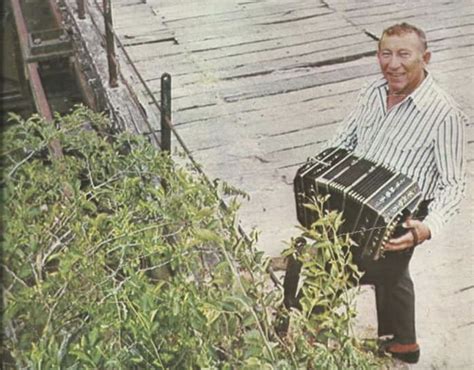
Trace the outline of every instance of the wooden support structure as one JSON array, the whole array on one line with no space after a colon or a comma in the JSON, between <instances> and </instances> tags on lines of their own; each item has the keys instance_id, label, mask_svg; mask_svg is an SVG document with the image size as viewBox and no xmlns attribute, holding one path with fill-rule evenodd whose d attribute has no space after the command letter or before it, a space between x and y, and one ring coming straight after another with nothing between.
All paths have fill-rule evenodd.
<instances>
[{"instance_id":1,"label":"wooden support structure","mask_svg":"<svg viewBox=\"0 0 474 370\"><path fill-rule=\"evenodd\" d=\"M41 80L37 62L26 62L25 69L30 86L35 106L38 113L48 121L53 121L53 116ZM20 46L24 60L26 61L28 53L28 30L21 6L20 0L11 0L11 3L15 20ZM59 142L56 138L49 143L49 149L54 160L62 159L63 155L62 149Z\"/></svg>"}]
</instances>

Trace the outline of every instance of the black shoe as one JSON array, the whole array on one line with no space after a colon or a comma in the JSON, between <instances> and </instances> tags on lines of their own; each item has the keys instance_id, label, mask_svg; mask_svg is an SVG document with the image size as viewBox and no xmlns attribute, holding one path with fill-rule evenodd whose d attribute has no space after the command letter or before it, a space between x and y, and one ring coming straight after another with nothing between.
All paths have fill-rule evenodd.
<instances>
[{"instance_id":1,"label":"black shoe","mask_svg":"<svg viewBox=\"0 0 474 370\"><path fill-rule=\"evenodd\" d=\"M417 363L419 359L420 355L420 348L417 343L407 344L402 344L394 341L387 343L384 349L385 352L391 354L393 358L396 358L404 362L412 364Z\"/></svg>"}]
</instances>

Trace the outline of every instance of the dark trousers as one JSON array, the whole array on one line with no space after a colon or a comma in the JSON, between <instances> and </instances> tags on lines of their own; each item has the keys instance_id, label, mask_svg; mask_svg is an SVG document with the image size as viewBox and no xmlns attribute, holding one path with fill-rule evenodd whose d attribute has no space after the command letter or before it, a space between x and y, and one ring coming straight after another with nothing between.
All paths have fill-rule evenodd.
<instances>
[{"instance_id":1,"label":"dark trousers","mask_svg":"<svg viewBox=\"0 0 474 370\"><path fill-rule=\"evenodd\" d=\"M354 259L360 270L365 271L359 283L375 285L376 304L378 327L378 336L393 335L397 342L404 344L416 343L415 318L415 303L414 286L409 273L409 262L413 253L413 248L406 251L386 253L385 258L382 258L377 261L367 261L361 260L356 257Z\"/></svg>"},{"instance_id":2,"label":"dark trousers","mask_svg":"<svg viewBox=\"0 0 474 370\"><path fill-rule=\"evenodd\" d=\"M414 287L409 272L408 266L413 252L413 248L403 252L392 252L377 261L371 261L359 258L356 250L352 251L354 261L364 274L360 280L360 284L369 284L375 286L378 329L378 336L393 335L396 341L403 344L416 343L415 322L415 306ZM301 309L299 302L302 292L297 292L298 282L302 264L290 255L284 281L284 302L287 307L295 307ZM287 331L288 321L280 329ZM322 312L316 307L314 313Z\"/></svg>"},{"instance_id":3,"label":"dark trousers","mask_svg":"<svg viewBox=\"0 0 474 370\"><path fill-rule=\"evenodd\" d=\"M360 280L360 284L373 284L375 288L376 307L377 311L378 331L379 336L393 335L395 340L402 344L416 343L415 316L415 301L414 286L409 271L409 263L414 251L414 247L407 250L399 252L389 252L385 253L385 258L382 258L377 261L366 261L356 257L361 254L353 251L354 262L358 265L359 269L366 272ZM422 201L413 217L418 220L422 220L428 215L428 207L432 199ZM401 228L401 233L407 232Z\"/></svg>"},{"instance_id":4,"label":"dark trousers","mask_svg":"<svg viewBox=\"0 0 474 370\"><path fill-rule=\"evenodd\" d=\"M362 259L356 247L351 247L354 262L364 274L360 280L360 285L369 284L375 286L378 332L379 336L393 335L395 340L402 344L416 343L415 318L415 301L414 286L409 273L409 263L414 251L414 247L400 252L386 252L384 258L374 261ZM286 307L299 307L299 297L297 293L297 288L301 266L300 262L289 256L287 271L284 282L285 302ZM428 206L431 200L425 200L420 205L414 218L421 220L425 218L428 212ZM306 244L302 243L301 248Z\"/></svg>"}]
</instances>

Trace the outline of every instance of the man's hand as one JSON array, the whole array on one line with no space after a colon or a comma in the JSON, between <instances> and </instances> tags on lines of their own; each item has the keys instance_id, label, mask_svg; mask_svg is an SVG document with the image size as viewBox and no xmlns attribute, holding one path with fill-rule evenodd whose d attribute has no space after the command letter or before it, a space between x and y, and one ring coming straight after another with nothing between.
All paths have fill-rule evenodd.
<instances>
[{"instance_id":1,"label":"man's hand","mask_svg":"<svg viewBox=\"0 0 474 370\"><path fill-rule=\"evenodd\" d=\"M423 243L425 240L430 239L431 235L430 229L424 224L420 221L411 219L408 219L403 225L407 230L408 232L397 238L389 240L384 247L384 251L399 251L407 249L419 244Z\"/></svg>"}]
</instances>

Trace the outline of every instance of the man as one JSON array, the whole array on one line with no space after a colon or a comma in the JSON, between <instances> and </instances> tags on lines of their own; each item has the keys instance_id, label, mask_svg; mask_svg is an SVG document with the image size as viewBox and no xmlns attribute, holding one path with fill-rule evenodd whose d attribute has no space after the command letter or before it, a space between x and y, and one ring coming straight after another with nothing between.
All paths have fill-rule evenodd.
<instances>
[{"instance_id":1,"label":"man","mask_svg":"<svg viewBox=\"0 0 474 370\"><path fill-rule=\"evenodd\" d=\"M355 255L355 261L365 273L360 282L375 285L379 337L391 336L384 349L395 357L411 363L418 362L420 350L416 340L415 325L414 292L413 284L409 274L408 266L415 247L439 233L443 225L458 211L465 185L464 161L463 157L465 117L453 101L436 83L426 68L431 58L424 32L411 24L401 23L385 29L379 42L377 55L383 77L372 83L362 91L356 108L346 120L341 133L328 145L342 147L354 151L355 155L387 166L417 181L424 197L423 207L427 215L422 222L417 215L405 222L404 226L408 231L401 236L390 240L385 247L385 258L375 261L363 261Z\"/></svg>"}]
</instances>

